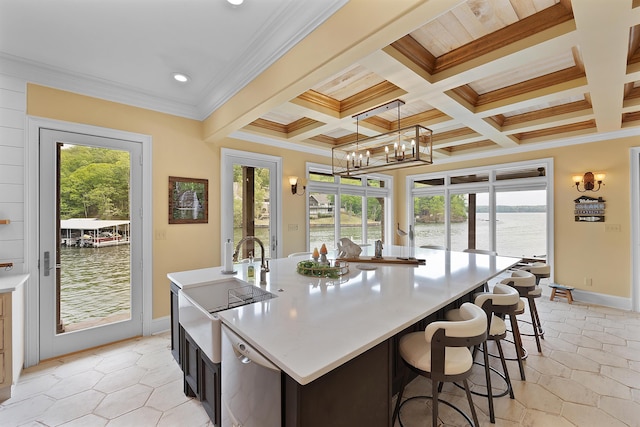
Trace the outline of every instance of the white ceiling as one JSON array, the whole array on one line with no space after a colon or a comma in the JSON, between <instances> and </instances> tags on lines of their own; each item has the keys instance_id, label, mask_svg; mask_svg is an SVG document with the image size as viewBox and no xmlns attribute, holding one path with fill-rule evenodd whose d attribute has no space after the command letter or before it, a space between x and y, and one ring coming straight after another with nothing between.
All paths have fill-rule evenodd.
<instances>
[{"instance_id":1,"label":"white ceiling","mask_svg":"<svg viewBox=\"0 0 640 427\"><path fill-rule=\"evenodd\" d=\"M32 82L200 120L205 118L347 2L347 0L247 0L238 8L222 0L0 0L0 73L21 77ZM172 79L173 72L185 73L192 78L188 84L179 84Z\"/></svg>"}]
</instances>

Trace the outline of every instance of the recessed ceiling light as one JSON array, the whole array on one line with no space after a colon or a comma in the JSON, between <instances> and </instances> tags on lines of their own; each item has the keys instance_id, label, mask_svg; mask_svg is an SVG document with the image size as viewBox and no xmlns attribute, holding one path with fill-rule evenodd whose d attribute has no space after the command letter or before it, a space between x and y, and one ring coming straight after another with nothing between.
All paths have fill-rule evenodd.
<instances>
[{"instance_id":1,"label":"recessed ceiling light","mask_svg":"<svg viewBox=\"0 0 640 427\"><path fill-rule=\"evenodd\" d=\"M238 6L242 4L244 0L227 0L228 3L234 6Z\"/></svg>"},{"instance_id":2,"label":"recessed ceiling light","mask_svg":"<svg viewBox=\"0 0 640 427\"><path fill-rule=\"evenodd\" d=\"M180 73L173 73L173 78L177 81L181 83L187 83L190 79L186 74Z\"/></svg>"}]
</instances>

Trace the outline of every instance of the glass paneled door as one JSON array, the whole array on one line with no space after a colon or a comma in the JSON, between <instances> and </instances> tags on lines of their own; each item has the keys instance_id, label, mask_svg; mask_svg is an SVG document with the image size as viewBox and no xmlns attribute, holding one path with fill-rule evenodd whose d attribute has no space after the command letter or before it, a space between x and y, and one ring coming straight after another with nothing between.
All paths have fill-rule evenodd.
<instances>
[{"instance_id":1,"label":"glass paneled door","mask_svg":"<svg viewBox=\"0 0 640 427\"><path fill-rule=\"evenodd\" d=\"M40 133L39 234L40 260L39 288L40 302L40 360L96 346L142 334L142 267L141 260L142 236L140 223L142 175L140 161L141 143L44 129Z\"/></svg>"},{"instance_id":2,"label":"glass paneled door","mask_svg":"<svg viewBox=\"0 0 640 427\"><path fill-rule=\"evenodd\" d=\"M222 243L230 239L235 247L243 238L251 236L258 238L263 245L265 258L276 258L280 256L278 247L279 233L279 195L282 181L280 159L272 156L268 156L228 149L222 149L221 188L221 229ZM238 255L238 261L254 256L257 263L261 255L260 245L251 240L244 245Z\"/></svg>"}]
</instances>

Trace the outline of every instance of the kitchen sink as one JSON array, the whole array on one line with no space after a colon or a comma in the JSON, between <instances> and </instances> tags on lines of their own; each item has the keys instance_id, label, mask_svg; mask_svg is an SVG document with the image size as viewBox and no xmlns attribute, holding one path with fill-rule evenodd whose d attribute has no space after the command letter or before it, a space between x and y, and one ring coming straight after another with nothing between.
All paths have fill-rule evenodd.
<instances>
[{"instance_id":1,"label":"kitchen sink","mask_svg":"<svg viewBox=\"0 0 640 427\"><path fill-rule=\"evenodd\" d=\"M179 323L209 358L213 363L221 363L221 324L217 312L228 309L265 300L276 297L276 295L236 278L223 278L223 279L186 286L181 289L178 296L179 306Z\"/></svg>"}]
</instances>

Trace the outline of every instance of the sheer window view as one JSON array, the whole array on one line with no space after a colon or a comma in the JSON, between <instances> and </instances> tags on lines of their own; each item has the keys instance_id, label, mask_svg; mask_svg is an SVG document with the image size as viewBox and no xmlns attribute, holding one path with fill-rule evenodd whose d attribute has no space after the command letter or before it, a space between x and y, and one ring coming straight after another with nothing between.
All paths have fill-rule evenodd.
<instances>
[{"instance_id":1,"label":"sheer window view","mask_svg":"<svg viewBox=\"0 0 640 427\"><path fill-rule=\"evenodd\" d=\"M317 172L310 172L308 181L309 199L309 250L321 247L323 243L331 251L336 248L336 243L340 238L347 237L359 245L370 244L377 240L385 241L387 185L384 179L352 177L341 177L338 184L335 177L329 173ZM325 191L313 191L321 186ZM331 192L326 191L329 187Z\"/></svg>"},{"instance_id":2,"label":"sheer window view","mask_svg":"<svg viewBox=\"0 0 640 427\"><path fill-rule=\"evenodd\" d=\"M234 214L233 222L234 228L234 245L244 238L248 236L255 236L264 244L265 258L270 257L271 245L270 234L270 172L268 168L254 167L234 164L233 198L234 202L233 210ZM249 241L241 248L242 252L239 256L239 260L246 259L253 255L256 259L261 255L259 245Z\"/></svg>"},{"instance_id":3,"label":"sheer window view","mask_svg":"<svg viewBox=\"0 0 640 427\"><path fill-rule=\"evenodd\" d=\"M59 168L60 266L59 323L57 329L58 333L74 331L97 325L129 319L131 303L129 204L130 157L128 152L109 149L83 146L63 145L60 150Z\"/></svg>"},{"instance_id":4,"label":"sheer window view","mask_svg":"<svg viewBox=\"0 0 640 427\"><path fill-rule=\"evenodd\" d=\"M547 258L547 194L544 167L526 167L501 168L495 172L496 184L492 184L489 173L464 174L452 176L449 183L443 178L414 179L413 184L413 211L415 227L416 246L433 245L447 247L452 250L460 251L469 248L494 250L500 255L530 258ZM487 183L487 190L458 193L456 184ZM495 249L491 247L492 225L495 225ZM490 205L490 191L495 191L495 208ZM447 201L444 195L445 188L451 188L451 193ZM491 223L491 209L495 209L495 223ZM530 189L533 182L537 183L534 186L541 189ZM427 190L430 194L419 194ZM450 231L447 236L447 225Z\"/></svg>"}]
</instances>

